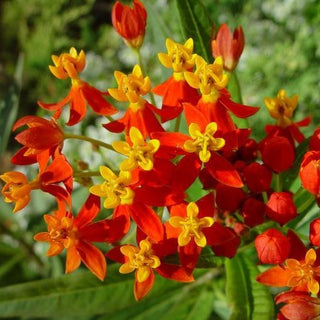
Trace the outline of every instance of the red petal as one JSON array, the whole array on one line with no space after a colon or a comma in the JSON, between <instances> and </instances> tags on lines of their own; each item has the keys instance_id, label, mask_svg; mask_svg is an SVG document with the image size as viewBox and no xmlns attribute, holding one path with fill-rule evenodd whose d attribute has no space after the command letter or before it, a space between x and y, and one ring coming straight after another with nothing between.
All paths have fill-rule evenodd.
<instances>
[{"instance_id":1,"label":"red petal","mask_svg":"<svg viewBox=\"0 0 320 320\"><path fill-rule=\"evenodd\" d=\"M107 258L117 262L123 264L127 261L126 260L125 256L121 253L120 248L121 250L121 246L118 246L113 248L106 253L106 256Z\"/></svg>"},{"instance_id":2,"label":"red petal","mask_svg":"<svg viewBox=\"0 0 320 320\"><path fill-rule=\"evenodd\" d=\"M66 261L66 267L65 271L66 273L70 273L77 269L80 266L81 262L81 258L75 246L73 246L68 249L67 248Z\"/></svg>"},{"instance_id":3,"label":"red petal","mask_svg":"<svg viewBox=\"0 0 320 320\"><path fill-rule=\"evenodd\" d=\"M191 274L196 266L199 257L202 250L202 248L197 246L194 241L193 238L188 244L182 247L179 247L179 253L180 261L183 267Z\"/></svg>"},{"instance_id":4,"label":"red petal","mask_svg":"<svg viewBox=\"0 0 320 320\"><path fill-rule=\"evenodd\" d=\"M184 111L188 127L191 123L195 123L199 125L201 133L202 132L204 132L206 128L206 127L209 123L208 119L206 118L202 112L191 104L189 103L184 103L183 106Z\"/></svg>"},{"instance_id":5,"label":"red petal","mask_svg":"<svg viewBox=\"0 0 320 320\"><path fill-rule=\"evenodd\" d=\"M128 231L126 227L127 223L127 219L123 216L121 216L111 219L107 219L90 224L82 228L79 232L79 236L83 239L90 242L104 242L113 243L122 239L127 232Z\"/></svg>"},{"instance_id":6,"label":"red petal","mask_svg":"<svg viewBox=\"0 0 320 320\"><path fill-rule=\"evenodd\" d=\"M82 91L82 87L80 86L73 86L70 91L71 95L70 106L70 116L68 122L66 123L68 126L72 126L76 124L81 121L84 117L86 113L86 101Z\"/></svg>"},{"instance_id":7,"label":"red petal","mask_svg":"<svg viewBox=\"0 0 320 320\"><path fill-rule=\"evenodd\" d=\"M194 278L191 273L187 273L185 269L181 267L164 263L161 263L161 264L156 270L157 273L166 278L169 279L181 282L190 282L194 281Z\"/></svg>"},{"instance_id":8,"label":"red petal","mask_svg":"<svg viewBox=\"0 0 320 320\"><path fill-rule=\"evenodd\" d=\"M230 111L236 116L240 118L246 118L255 114L259 109L259 107L254 107L236 103L231 100L229 99L231 98L224 96L226 95L221 95L218 101L227 109Z\"/></svg>"},{"instance_id":9,"label":"red petal","mask_svg":"<svg viewBox=\"0 0 320 320\"><path fill-rule=\"evenodd\" d=\"M82 87L82 91L84 96L88 103L90 105L94 112L100 115L111 115L117 112L118 110L114 107L106 100L103 97L103 95L107 95L109 94L98 90L92 86L85 82Z\"/></svg>"},{"instance_id":10,"label":"red petal","mask_svg":"<svg viewBox=\"0 0 320 320\"><path fill-rule=\"evenodd\" d=\"M239 188L243 187L243 184L239 174L229 161L213 152L212 151L210 160L205 165L206 168L213 177L221 183L232 187Z\"/></svg>"},{"instance_id":11,"label":"red petal","mask_svg":"<svg viewBox=\"0 0 320 320\"><path fill-rule=\"evenodd\" d=\"M71 99L71 89L67 96L60 101L56 103L47 104L40 101L37 102L39 106L43 108L44 109L52 111L61 111L62 108L67 104L68 104Z\"/></svg>"},{"instance_id":12,"label":"red petal","mask_svg":"<svg viewBox=\"0 0 320 320\"><path fill-rule=\"evenodd\" d=\"M83 227L93 220L96 217L100 210L100 197L90 194L86 201L80 210L74 221L77 227L79 228Z\"/></svg>"},{"instance_id":13,"label":"red petal","mask_svg":"<svg viewBox=\"0 0 320 320\"><path fill-rule=\"evenodd\" d=\"M161 221L157 214L149 207L141 203L135 203L127 207L130 211L132 218L141 229L146 234L152 239L156 241L159 241L163 239L164 233L163 226Z\"/></svg>"},{"instance_id":14,"label":"red petal","mask_svg":"<svg viewBox=\"0 0 320 320\"><path fill-rule=\"evenodd\" d=\"M107 266L105 257L104 256L100 250L95 247L91 244L80 240L77 246L77 249L81 257L81 259L91 272L94 274L102 281L104 280L106 273Z\"/></svg>"}]
</instances>

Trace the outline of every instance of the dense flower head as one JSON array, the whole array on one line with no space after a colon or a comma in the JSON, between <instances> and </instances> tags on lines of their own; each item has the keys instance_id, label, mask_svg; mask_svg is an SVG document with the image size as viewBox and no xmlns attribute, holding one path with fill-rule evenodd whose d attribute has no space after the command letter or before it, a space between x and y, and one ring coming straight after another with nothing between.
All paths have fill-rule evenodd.
<instances>
[{"instance_id":1,"label":"dense flower head","mask_svg":"<svg viewBox=\"0 0 320 320\"><path fill-rule=\"evenodd\" d=\"M100 281L105 279L107 268L106 257L120 263L119 272L123 274L134 273L134 296L138 301L147 295L157 279L155 275L182 282L191 282L198 273L195 268L215 268L211 273L206 271L200 283L218 275L220 283L225 280L233 309L233 291L244 285L255 290L261 285L253 282L257 272L255 264L264 271L256 279L262 284L278 287L289 287L290 291L276 297L276 303L285 303L278 315L278 320L311 319L319 315L320 273L320 219L313 211L316 202L320 207L320 140L319 127L308 141L299 128L309 126L311 117L293 123L293 115L298 103L298 94L289 98L282 88L275 97L264 100L270 114L277 122L265 125L265 132L256 128L261 119L252 126L246 120L260 109L242 103L240 84L234 72L244 48L244 35L240 25L232 33L226 24L222 24L210 44L215 60L211 63L193 50L205 50L200 29L195 39L190 38L178 43L169 38L165 42L167 51L157 54L160 62L167 70L159 75L165 77L160 84L154 82L146 67L154 65L139 50L144 40L147 14L144 5L138 0L133 0L133 7L116 2L112 10L112 22L115 29L137 55L138 64L134 64L128 73L114 71L115 87L101 92L79 76L86 64L85 52L74 48L52 57L51 73L58 79L70 79L71 89L61 101L53 103L37 102L43 109L54 112L50 120L37 116L24 116L14 124L13 130L18 132L15 138L22 146L10 161L16 165L32 165L37 174L31 179L26 178L33 172L8 171L1 174L0 179L5 183L1 191L5 202L14 204L13 213L26 208L36 190L52 195L57 206L52 213L43 215L48 230L35 235L34 239L48 244L47 256L51 257L66 252L66 274L76 270L82 262ZM65 139L77 139L91 144L92 155L84 149L73 153L63 145ZM90 195L75 215L79 197L74 196L74 181L77 188L85 189ZM196 292L201 292L201 298L221 296L195 286L189 286L191 300ZM100 131L91 131L91 126L97 125L102 115L105 119L103 137L95 138L86 135L92 133L100 136ZM251 317L256 313L257 295L248 292ZM126 103L127 109L119 111L108 102L109 98ZM67 122L61 117L66 106L71 110ZM226 264L226 279L222 278L222 264ZM192 17L197 20L199 7L196 6ZM241 272L241 282L231 280ZM87 117L87 106L91 106L93 112ZM260 290L267 302L267 290ZM69 131L64 128L78 124L83 122ZM158 58L152 50L151 58ZM160 296L158 291L152 301ZM308 314L304 318L301 309ZM213 284L209 289L216 290Z\"/></svg>"},{"instance_id":2,"label":"dense flower head","mask_svg":"<svg viewBox=\"0 0 320 320\"><path fill-rule=\"evenodd\" d=\"M123 5L121 2L117 1L114 5L112 9L112 22L113 26L117 32L131 47L136 48L140 48L143 42L145 34L146 22L147 17L147 13L142 3L138 0L133 0L133 8L127 5Z\"/></svg>"},{"instance_id":3,"label":"dense flower head","mask_svg":"<svg viewBox=\"0 0 320 320\"><path fill-rule=\"evenodd\" d=\"M223 23L219 28L214 38L211 42L211 46L213 57L216 58L219 56L223 56L224 66L225 70L232 72L236 67L244 48L245 40L243 31L241 26L235 27L233 35L227 24Z\"/></svg>"}]
</instances>

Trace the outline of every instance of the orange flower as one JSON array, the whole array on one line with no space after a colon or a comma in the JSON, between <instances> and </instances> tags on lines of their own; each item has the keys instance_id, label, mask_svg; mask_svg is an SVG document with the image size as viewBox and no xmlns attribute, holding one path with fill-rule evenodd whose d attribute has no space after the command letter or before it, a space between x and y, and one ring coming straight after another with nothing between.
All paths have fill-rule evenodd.
<instances>
[{"instance_id":1,"label":"orange flower","mask_svg":"<svg viewBox=\"0 0 320 320\"><path fill-rule=\"evenodd\" d=\"M82 49L78 55L76 49L72 47L69 52L60 54L60 56L52 55L52 59L54 63L54 66L49 66L50 71L59 79L64 79L70 77L72 85L68 95L60 101L56 103L48 104L38 101L38 105L46 110L55 111L54 116L55 120L59 118L65 105L70 104L70 116L67 125L71 126L81 121L84 117L86 113L86 105L89 104L92 108L94 112L100 115L112 115L118 111L102 96L107 96L108 92L103 92L97 89L80 79L78 73L84 69L85 63L85 55Z\"/></svg>"},{"instance_id":2,"label":"orange flower","mask_svg":"<svg viewBox=\"0 0 320 320\"><path fill-rule=\"evenodd\" d=\"M38 177L29 182L26 176L22 173L13 171L4 173L0 178L6 183L2 190L2 193L5 197L5 202L11 203L15 202L16 204L13 211L14 213L24 208L29 203L31 191L38 189L51 194L56 197L58 202L62 201L71 204L71 193L73 186L73 170L63 154L58 154L49 165L42 167L40 165L40 171Z\"/></svg>"},{"instance_id":3,"label":"orange flower","mask_svg":"<svg viewBox=\"0 0 320 320\"><path fill-rule=\"evenodd\" d=\"M270 286L281 287L285 286L292 287L300 291L309 292L313 294L318 294L319 290L320 266L316 263L317 255L314 249L310 248L307 252L305 256L304 260L298 260L291 258L286 260L283 267L277 266L267 270L261 274L257 277L257 281Z\"/></svg>"},{"instance_id":4,"label":"orange flower","mask_svg":"<svg viewBox=\"0 0 320 320\"><path fill-rule=\"evenodd\" d=\"M245 42L244 35L241 25L237 27L232 34L228 26L224 22L220 27L215 37L211 42L212 55L216 58L219 56L222 56L224 60L224 69L232 72L236 67L238 63L240 57L243 51Z\"/></svg>"},{"instance_id":5,"label":"orange flower","mask_svg":"<svg viewBox=\"0 0 320 320\"><path fill-rule=\"evenodd\" d=\"M65 207L61 204L58 210L52 215L45 215L44 219L48 226L48 231L39 233L34 236L35 241L40 241L49 242L50 246L47 252L47 256L54 256L60 253L65 249L67 250L66 267L66 273L70 273L79 267L81 261L87 266L90 271L103 281L105 277L107 267L105 257L101 251L91 244L91 242L115 242L122 238L123 234L124 222L122 218L92 222L100 211L100 198L90 195L78 214L75 219L71 213L66 212Z\"/></svg>"},{"instance_id":6,"label":"orange flower","mask_svg":"<svg viewBox=\"0 0 320 320\"><path fill-rule=\"evenodd\" d=\"M107 257L118 262L122 263L119 272L124 274L128 273L135 272L134 296L135 296L136 300L140 300L148 294L154 284L155 278L154 271L155 271L162 276L169 279L182 282L190 282L194 280L193 276L186 272L184 268L180 266L166 263L162 258L175 252L171 251L177 248L172 246L172 242L164 239L156 243L147 238L139 238L144 235L138 228L137 233L137 241L139 245L138 247L131 245L125 245L114 248L107 253Z\"/></svg>"},{"instance_id":7,"label":"orange flower","mask_svg":"<svg viewBox=\"0 0 320 320\"><path fill-rule=\"evenodd\" d=\"M6 184L1 191L5 198L4 201L8 203L16 202L13 212L14 213L22 209L29 203L30 199L30 194L31 190L37 187L37 183L29 183L27 177L23 173L12 171L2 174L0 177Z\"/></svg>"},{"instance_id":8,"label":"orange flower","mask_svg":"<svg viewBox=\"0 0 320 320\"><path fill-rule=\"evenodd\" d=\"M146 25L147 13L142 3L138 0L134 0L133 5L133 10L129 5L124 5L118 1L114 5L112 9L112 22L113 26L117 32L125 41L128 45L134 48L140 48L143 42L144 38Z\"/></svg>"}]
</instances>

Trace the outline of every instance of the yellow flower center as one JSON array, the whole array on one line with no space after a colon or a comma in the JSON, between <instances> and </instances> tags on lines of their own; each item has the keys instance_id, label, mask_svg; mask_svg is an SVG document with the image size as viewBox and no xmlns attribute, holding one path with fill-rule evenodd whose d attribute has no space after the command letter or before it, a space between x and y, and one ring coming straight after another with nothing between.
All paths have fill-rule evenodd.
<instances>
[{"instance_id":1,"label":"yellow flower center","mask_svg":"<svg viewBox=\"0 0 320 320\"><path fill-rule=\"evenodd\" d=\"M195 62L196 64L196 70L194 73L190 72L185 72L184 76L189 85L194 88L199 89L202 95L204 102L216 102L220 95L220 91L227 86L228 82L228 75L223 72L223 60L220 56L216 58L213 64L208 64L201 56L196 56Z\"/></svg>"},{"instance_id":2,"label":"yellow flower center","mask_svg":"<svg viewBox=\"0 0 320 320\"><path fill-rule=\"evenodd\" d=\"M135 65L131 74L127 75L119 71L115 71L114 74L119 88L108 89L108 91L112 97L121 102L129 101L130 103L129 107L135 111L139 109L144 107L145 101L141 96L146 94L150 91L151 87L151 83L149 77L143 77L141 69L139 65Z\"/></svg>"},{"instance_id":3,"label":"yellow flower center","mask_svg":"<svg viewBox=\"0 0 320 320\"><path fill-rule=\"evenodd\" d=\"M193 140L188 140L185 142L183 147L186 151L191 153L196 152L199 154L199 157L202 162L208 162L211 156L210 151L217 151L224 147L226 141L222 138L215 138L213 137L217 129L217 123L213 122L207 125L204 133L201 132L199 125L195 123L191 123L189 127L189 134Z\"/></svg>"},{"instance_id":4,"label":"yellow flower center","mask_svg":"<svg viewBox=\"0 0 320 320\"><path fill-rule=\"evenodd\" d=\"M309 249L307 253L306 252L305 262L301 262L295 259L287 259L285 262L285 266L290 272L290 278L288 284L289 286L293 287L304 284L307 284L308 289L311 293L316 294L319 292L319 284L315 277L320 277L320 266L314 267L313 265L316 260L316 254L314 249Z\"/></svg>"},{"instance_id":5,"label":"yellow flower center","mask_svg":"<svg viewBox=\"0 0 320 320\"><path fill-rule=\"evenodd\" d=\"M78 237L78 231L77 227L73 224L73 218L65 217L59 218L55 216L49 215L44 216L46 222L48 225L48 234L50 238L49 242L61 243L66 249L76 244Z\"/></svg>"},{"instance_id":6,"label":"yellow flower center","mask_svg":"<svg viewBox=\"0 0 320 320\"><path fill-rule=\"evenodd\" d=\"M105 208L114 208L120 204L132 204L134 197L134 191L128 186L131 182L131 175L129 171L120 171L119 176L115 174L108 168L104 166L100 166L100 172L102 176L106 180L100 185L95 185L90 188L90 192L98 196L105 198L104 205Z\"/></svg>"},{"instance_id":7,"label":"yellow flower center","mask_svg":"<svg viewBox=\"0 0 320 320\"><path fill-rule=\"evenodd\" d=\"M183 45L175 42L168 38L166 41L166 46L169 54L162 53L158 53L158 57L160 61L164 66L168 68L172 68L174 73L173 75L176 80L184 80L184 72L193 68L194 64L194 59L195 55L193 53L193 41L190 37Z\"/></svg>"},{"instance_id":8,"label":"yellow flower center","mask_svg":"<svg viewBox=\"0 0 320 320\"><path fill-rule=\"evenodd\" d=\"M76 49L72 47L68 53L63 53L59 55L61 56L52 55L52 59L54 63L54 66L49 66L50 71L59 79L64 79L68 77L72 79L78 78L78 73L84 69L85 65L85 54L82 49L78 55Z\"/></svg>"},{"instance_id":9,"label":"yellow flower center","mask_svg":"<svg viewBox=\"0 0 320 320\"><path fill-rule=\"evenodd\" d=\"M199 212L198 206L192 201L187 207L187 217L185 218L178 216L174 216L169 219L169 223L174 227L183 229L179 235L178 240L179 246L184 246L188 244L191 240L193 238L196 244L200 247L205 247L207 243L206 238L202 231L203 228L209 227L213 225L214 221L213 217L207 217L199 218L197 217Z\"/></svg>"},{"instance_id":10,"label":"yellow flower center","mask_svg":"<svg viewBox=\"0 0 320 320\"><path fill-rule=\"evenodd\" d=\"M128 261L120 267L119 272L124 274L129 273L136 270L137 280L139 282L144 282L148 278L150 274L152 269L159 267L161 263L159 258L155 255L154 255L151 247L151 243L146 239L139 242L139 248L129 245L122 246L120 250L121 250L122 254L128 258Z\"/></svg>"},{"instance_id":11,"label":"yellow flower center","mask_svg":"<svg viewBox=\"0 0 320 320\"><path fill-rule=\"evenodd\" d=\"M147 171L152 170L153 166L153 154L159 149L160 143L158 139L153 139L148 142L145 141L140 131L136 127L131 127L130 130L129 135L132 142L132 145L126 142L121 141L117 141L112 144L113 148L118 152L122 154L127 156L129 158L122 162L120 166L120 170L126 171L130 171L139 167Z\"/></svg>"},{"instance_id":12,"label":"yellow flower center","mask_svg":"<svg viewBox=\"0 0 320 320\"><path fill-rule=\"evenodd\" d=\"M265 98L264 101L269 112L272 117L277 120L277 125L284 128L288 126L292 123L292 119L293 113L297 106L298 100L298 94L291 97L287 97L285 90L281 89L278 93L276 98Z\"/></svg>"}]
</instances>

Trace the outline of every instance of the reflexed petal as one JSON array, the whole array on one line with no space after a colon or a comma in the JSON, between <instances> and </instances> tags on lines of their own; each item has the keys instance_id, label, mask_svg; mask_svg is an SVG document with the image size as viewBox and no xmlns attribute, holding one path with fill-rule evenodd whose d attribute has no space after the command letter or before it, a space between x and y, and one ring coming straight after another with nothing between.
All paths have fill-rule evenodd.
<instances>
[{"instance_id":1,"label":"reflexed petal","mask_svg":"<svg viewBox=\"0 0 320 320\"><path fill-rule=\"evenodd\" d=\"M65 273L70 273L77 269L80 265L81 263L81 259L79 254L75 246L71 246L67 251L66 260L66 266Z\"/></svg>"}]
</instances>

